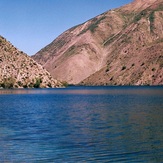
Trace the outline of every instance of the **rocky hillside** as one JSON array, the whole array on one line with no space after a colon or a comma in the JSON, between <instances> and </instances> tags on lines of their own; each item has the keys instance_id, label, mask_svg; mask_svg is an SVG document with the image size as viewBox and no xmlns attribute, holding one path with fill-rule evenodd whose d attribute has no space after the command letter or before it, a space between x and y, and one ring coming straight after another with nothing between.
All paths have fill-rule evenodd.
<instances>
[{"instance_id":1,"label":"rocky hillside","mask_svg":"<svg viewBox=\"0 0 163 163\"><path fill-rule=\"evenodd\" d=\"M62 86L62 84L56 80L54 80L50 74L43 67L37 63L31 58L27 56L27 55L20 51L16 48L4 38L0 35L0 87L7 88L13 88L11 87L17 88L36 87L34 88L43 87L58 87Z\"/></svg>"},{"instance_id":2,"label":"rocky hillside","mask_svg":"<svg viewBox=\"0 0 163 163\"><path fill-rule=\"evenodd\" d=\"M45 67L55 78L66 81L73 84L94 85L163 85L163 9L163 0L135 0L130 4L104 13L82 24L68 30L62 34L50 44L33 56L34 59Z\"/></svg>"}]
</instances>

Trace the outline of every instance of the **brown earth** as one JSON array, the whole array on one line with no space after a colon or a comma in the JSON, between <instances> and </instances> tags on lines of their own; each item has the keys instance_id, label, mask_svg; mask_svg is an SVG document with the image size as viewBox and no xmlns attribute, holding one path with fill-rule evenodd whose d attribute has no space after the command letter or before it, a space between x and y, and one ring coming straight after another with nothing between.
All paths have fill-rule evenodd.
<instances>
[{"instance_id":1,"label":"brown earth","mask_svg":"<svg viewBox=\"0 0 163 163\"><path fill-rule=\"evenodd\" d=\"M92 85L163 85L163 8L163 0L136 0L131 3L122 7L112 10L106 12L82 24L72 28L66 31L57 38L51 43L33 56L34 60L41 64L51 73L54 78L73 84Z\"/></svg>"}]
</instances>

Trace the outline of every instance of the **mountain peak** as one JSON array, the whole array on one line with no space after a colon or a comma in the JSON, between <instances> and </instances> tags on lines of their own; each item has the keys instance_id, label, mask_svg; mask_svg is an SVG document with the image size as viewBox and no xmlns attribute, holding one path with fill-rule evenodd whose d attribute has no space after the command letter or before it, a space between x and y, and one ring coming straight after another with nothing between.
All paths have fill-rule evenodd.
<instances>
[{"instance_id":1,"label":"mountain peak","mask_svg":"<svg viewBox=\"0 0 163 163\"><path fill-rule=\"evenodd\" d=\"M154 3L161 2L163 1L163 0L134 0L133 3L139 5L150 5Z\"/></svg>"},{"instance_id":2,"label":"mountain peak","mask_svg":"<svg viewBox=\"0 0 163 163\"><path fill-rule=\"evenodd\" d=\"M142 3L152 3L158 0L134 0L134 2L135 2L139 3L137 2Z\"/></svg>"},{"instance_id":3,"label":"mountain peak","mask_svg":"<svg viewBox=\"0 0 163 163\"><path fill-rule=\"evenodd\" d=\"M68 30L62 34L50 44L37 53L33 58L39 63L43 65L52 75L53 77L71 84L98 85L159 85L163 84L163 24L163 0L136 0L131 3L120 8L106 12L84 23L74 27Z\"/></svg>"},{"instance_id":4,"label":"mountain peak","mask_svg":"<svg viewBox=\"0 0 163 163\"><path fill-rule=\"evenodd\" d=\"M155 4L163 2L163 0L134 0L133 2L123 7L127 7L127 9L129 9L133 11L138 11L143 10L147 8L153 4Z\"/></svg>"}]
</instances>

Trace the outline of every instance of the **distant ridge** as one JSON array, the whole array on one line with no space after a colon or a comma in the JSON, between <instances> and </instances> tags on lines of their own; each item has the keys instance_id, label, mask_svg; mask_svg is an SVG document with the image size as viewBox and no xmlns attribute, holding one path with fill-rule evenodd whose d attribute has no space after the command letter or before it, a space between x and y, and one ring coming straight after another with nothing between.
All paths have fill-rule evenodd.
<instances>
[{"instance_id":1,"label":"distant ridge","mask_svg":"<svg viewBox=\"0 0 163 163\"><path fill-rule=\"evenodd\" d=\"M46 68L54 78L73 84L90 85L163 85L163 0L134 0L133 2L119 8L111 10L95 17L88 21L80 25L74 27L66 31L57 38L51 43L36 54L32 58Z\"/></svg>"}]
</instances>

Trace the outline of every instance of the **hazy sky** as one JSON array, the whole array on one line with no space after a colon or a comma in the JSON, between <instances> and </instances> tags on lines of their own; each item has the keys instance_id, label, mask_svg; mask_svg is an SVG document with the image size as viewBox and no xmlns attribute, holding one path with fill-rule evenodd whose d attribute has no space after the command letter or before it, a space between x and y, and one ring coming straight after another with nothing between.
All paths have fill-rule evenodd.
<instances>
[{"instance_id":1,"label":"hazy sky","mask_svg":"<svg viewBox=\"0 0 163 163\"><path fill-rule=\"evenodd\" d=\"M132 0L0 0L0 34L4 37L20 50L21 50L28 54L28 55L32 55L51 42L59 35L66 30L74 26L82 23L110 9L116 8L128 3L132 2Z\"/></svg>"}]
</instances>

